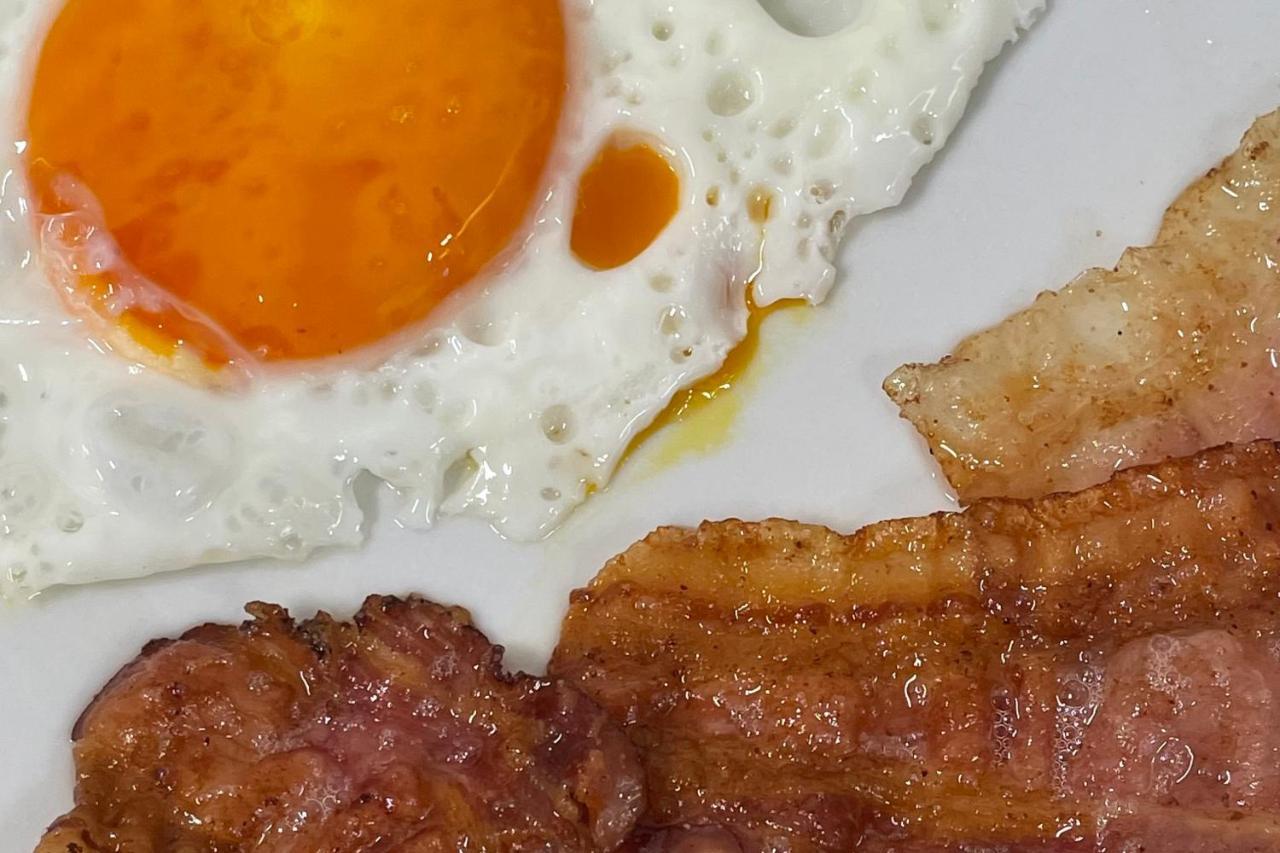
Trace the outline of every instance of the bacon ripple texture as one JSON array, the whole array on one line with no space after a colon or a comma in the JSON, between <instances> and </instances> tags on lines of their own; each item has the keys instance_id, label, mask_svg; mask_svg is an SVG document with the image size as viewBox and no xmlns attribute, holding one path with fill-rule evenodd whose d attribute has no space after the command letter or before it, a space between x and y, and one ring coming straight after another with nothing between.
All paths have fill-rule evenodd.
<instances>
[{"instance_id":1,"label":"bacon ripple texture","mask_svg":"<svg viewBox=\"0 0 1280 853\"><path fill-rule=\"evenodd\" d=\"M639 763L624 735L590 699L563 683L503 674L500 651L470 626L466 613L420 600L372 597L349 624L321 614L296 626L281 607L250 605L253 620L240 627L211 625L194 629L177 641L156 641L112 680L84 713L74 732L77 774L76 808L51 826L37 853L227 853L252 850L303 853L612 850L628 835L644 803Z\"/></svg>"},{"instance_id":2,"label":"bacon ripple texture","mask_svg":"<svg viewBox=\"0 0 1280 853\"><path fill-rule=\"evenodd\" d=\"M1280 438L1280 121L1278 111L1259 119L1232 156L1185 192L1169 210L1154 246L1128 250L1114 270L1090 270L1060 292L1042 294L1031 307L962 342L947 359L935 365L908 365L891 374L884 388L924 437L963 502L994 496L1029 498L1057 491L1073 491L1105 481L1114 470L1191 454L1221 444Z\"/></svg>"},{"instance_id":3,"label":"bacon ripple texture","mask_svg":"<svg viewBox=\"0 0 1280 853\"><path fill-rule=\"evenodd\" d=\"M982 501L962 513L876 524L850 536L788 521L706 523L697 530L662 529L610 562L588 588L575 593L550 670L578 685L626 727L645 764L650 806L629 849L640 851L859 851L929 853L1054 851L1239 853L1280 850L1280 452L1270 443L1254 443L1130 472L1082 493L1029 502Z\"/></svg>"}]
</instances>

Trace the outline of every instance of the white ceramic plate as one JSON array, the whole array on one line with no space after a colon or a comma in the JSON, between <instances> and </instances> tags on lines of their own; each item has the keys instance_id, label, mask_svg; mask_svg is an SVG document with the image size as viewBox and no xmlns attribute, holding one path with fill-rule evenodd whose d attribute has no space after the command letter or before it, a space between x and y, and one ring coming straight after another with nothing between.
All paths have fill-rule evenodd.
<instances>
[{"instance_id":1,"label":"white ceramic plate","mask_svg":"<svg viewBox=\"0 0 1280 853\"><path fill-rule=\"evenodd\" d=\"M609 491L598 495L546 544L518 545L501 541L482 525L450 519L428 534L408 533L382 519L361 552L325 554L301 566L251 564L193 571L131 583L54 591L29 604L0 607L0 849L30 850L47 822L70 807L73 776L68 737L75 717L105 680L151 638L174 635L201 621L239 621L246 600L281 602L303 617L320 608L348 616L367 593L417 593L468 607L491 638L507 646L510 665L538 671L552 647L569 591L589 580L604 560L660 524L692 524L706 518L783 516L821 522L846 531L880 518L926 513L953 506L922 445L878 389L883 376L904 361L939 358L962 336L993 322L1091 265L1111 265L1125 246L1149 241L1165 207L1182 187L1231 151L1254 117L1280 105L1280 2L1267 0L1058 0L1032 33L992 66L952 144L914 187L905 206L857 226L844 255L844 277L831 302L805 319L781 317L767 325L754 382L728 444L673 466L656 464L662 439L631 460Z\"/></svg>"}]
</instances>

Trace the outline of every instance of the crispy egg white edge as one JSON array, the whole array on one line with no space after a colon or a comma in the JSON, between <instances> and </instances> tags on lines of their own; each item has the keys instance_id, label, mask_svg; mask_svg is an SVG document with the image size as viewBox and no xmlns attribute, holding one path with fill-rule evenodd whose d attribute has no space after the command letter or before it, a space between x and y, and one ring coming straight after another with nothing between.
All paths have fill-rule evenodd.
<instances>
[{"instance_id":1,"label":"crispy egg white edge","mask_svg":"<svg viewBox=\"0 0 1280 853\"><path fill-rule=\"evenodd\" d=\"M866 0L856 21L835 35L812 40L783 30L755 1L566 0L573 90L545 194L520 248L442 310L428 329L404 334L375 362L342 361L260 371L246 391L232 394L198 388L117 355L66 311L39 271L16 147L4 151L0 234L0 352L0 595L28 594L51 585L138 576L197 564L259 557L300 558L319 546L359 544L364 532L351 483L367 469L402 495L401 523L428 527L439 514L478 514L505 535L526 540L544 536L584 497L589 483L605 483L631 439L659 413L679 389L715 371L745 332L745 287L753 279L759 304L792 298L822 301L834 280L834 254L849 219L899 202L914 174L947 140L985 63L1030 22L1043 3L1019 0ZM669 151L681 177L682 205L672 224L642 256L618 271L594 272L573 261L568 245L576 178L614 130L645 134ZM11 126L20 129L25 85L39 37L59 3L0 4L0 85ZM747 216L747 199L762 190L772 198L772 216L763 228ZM547 417L570 428L548 437ZM705 203L712 186L720 193L717 208Z\"/></svg>"}]
</instances>

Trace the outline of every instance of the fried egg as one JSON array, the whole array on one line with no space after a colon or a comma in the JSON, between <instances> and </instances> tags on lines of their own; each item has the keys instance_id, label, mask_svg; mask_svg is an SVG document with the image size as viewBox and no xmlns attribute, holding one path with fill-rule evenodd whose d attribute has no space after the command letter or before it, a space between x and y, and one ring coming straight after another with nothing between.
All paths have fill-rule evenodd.
<instances>
[{"instance_id":1,"label":"fried egg","mask_svg":"<svg viewBox=\"0 0 1280 853\"><path fill-rule=\"evenodd\" d=\"M899 203L913 175L947 140L985 63L1032 21L1043 0L521 0L384 0L372 7L343 0L0 0L0 85L11 142L0 166L0 594L29 594L51 585L136 576L204 563L260 557L299 558L320 546L359 544L364 531L352 483L367 471L398 493L402 524L429 527L439 515L475 514L511 538L538 539L610 476L629 443L682 389L716 371L746 332L748 308L793 299L821 302L833 284L835 251L851 218Z\"/></svg>"}]
</instances>

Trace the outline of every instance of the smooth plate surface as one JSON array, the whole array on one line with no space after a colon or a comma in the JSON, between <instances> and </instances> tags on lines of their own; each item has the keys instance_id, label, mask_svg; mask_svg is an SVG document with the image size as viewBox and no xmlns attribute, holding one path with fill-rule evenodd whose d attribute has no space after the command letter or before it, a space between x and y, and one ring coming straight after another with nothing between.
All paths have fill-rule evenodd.
<instances>
[{"instance_id":1,"label":"smooth plate surface","mask_svg":"<svg viewBox=\"0 0 1280 853\"><path fill-rule=\"evenodd\" d=\"M706 518L787 516L850 530L876 519L925 513L954 506L920 442L878 387L885 376L903 362L934 360L965 335L991 324L1091 265L1113 264L1125 246L1149 242L1165 208L1182 188L1229 152L1255 117L1280 105L1280 58L1275 51L1280 5L1270 0L1057 0L1037 28L990 69L955 139L913 189L906 205L855 228L843 257L844 278L829 304L805 317L778 317L767 323L754 381L727 445L665 465L662 435L633 458L609 490L595 497L551 540L534 546L502 542L482 525L451 519L427 535L398 530L383 514L363 551L324 554L302 566L248 565L201 570L132 583L56 591L28 604L0 606L0 834L5 850L31 849L45 824L71 805L72 769L68 737L74 719L102 683L147 641L209 620L240 621L244 602L257 598L284 604L304 618L320 607L347 617L367 593L418 593L468 607L493 641L507 645L511 664L539 670L551 650L570 589L584 584L608 558L662 523L694 524Z\"/></svg>"}]
</instances>

